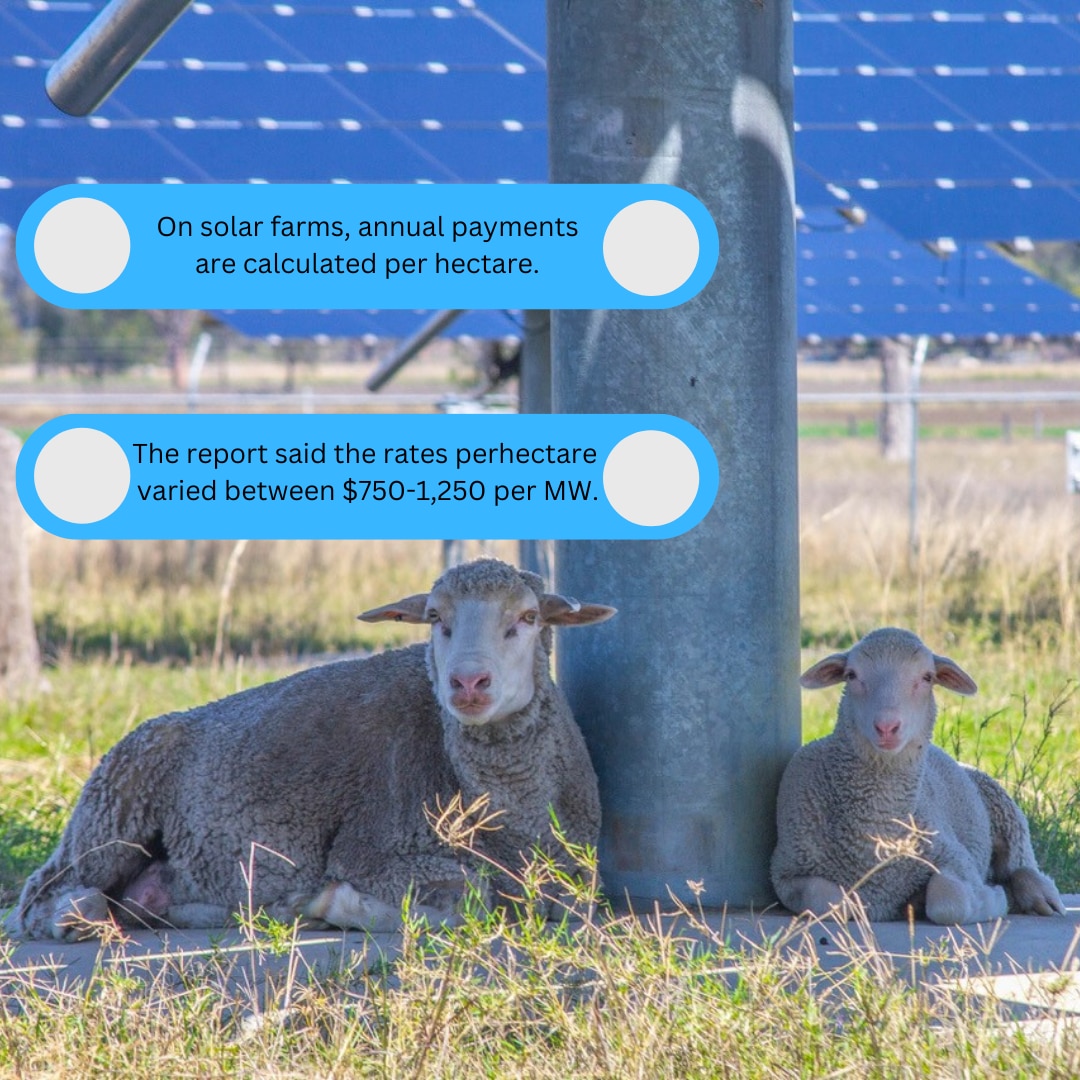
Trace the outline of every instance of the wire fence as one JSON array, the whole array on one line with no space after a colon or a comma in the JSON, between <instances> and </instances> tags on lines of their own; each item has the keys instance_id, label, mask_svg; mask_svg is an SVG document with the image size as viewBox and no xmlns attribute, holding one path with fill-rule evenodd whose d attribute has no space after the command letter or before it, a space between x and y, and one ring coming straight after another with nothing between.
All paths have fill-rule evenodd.
<instances>
[{"instance_id":1,"label":"wire fence","mask_svg":"<svg viewBox=\"0 0 1080 1080\"><path fill-rule=\"evenodd\" d=\"M51 390L0 392L0 407L43 406L66 410L73 408L146 406L148 411L204 407L256 410L268 405L315 411L338 407L435 406L443 403L478 400L466 394L404 392L320 391L303 388L286 392L200 390L195 392L122 391L106 390L55 391ZM881 405L895 403L970 405L987 404L1080 404L1080 391L1058 390L1040 391L920 391L916 393L885 393L878 391L808 391L798 393L799 405ZM485 394L480 401L501 407L517 405L516 394Z\"/></svg>"}]
</instances>

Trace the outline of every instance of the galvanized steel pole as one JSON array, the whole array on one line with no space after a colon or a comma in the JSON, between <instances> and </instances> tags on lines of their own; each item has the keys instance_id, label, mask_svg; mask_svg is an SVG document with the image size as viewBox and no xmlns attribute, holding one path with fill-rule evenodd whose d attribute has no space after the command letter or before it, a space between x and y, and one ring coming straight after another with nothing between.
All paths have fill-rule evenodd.
<instances>
[{"instance_id":1,"label":"galvanized steel pole","mask_svg":"<svg viewBox=\"0 0 1080 1080\"><path fill-rule=\"evenodd\" d=\"M73 116L85 116L97 108L189 4L190 0L111 0L76 40L51 67L46 78L46 92L57 108Z\"/></svg>"},{"instance_id":2,"label":"galvanized steel pole","mask_svg":"<svg viewBox=\"0 0 1080 1080\"><path fill-rule=\"evenodd\" d=\"M524 413L550 413L552 404L550 317L549 310L529 309L524 312L523 338L519 382L519 412ZM523 568L539 574L550 584L553 558L553 546L550 540L527 539L519 541L519 565Z\"/></svg>"},{"instance_id":3,"label":"galvanized steel pole","mask_svg":"<svg viewBox=\"0 0 1080 1080\"><path fill-rule=\"evenodd\" d=\"M705 904L760 904L772 899L767 866L774 840L775 791L784 765L799 743L797 510L793 180L791 145L792 23L790 0L589 0L548 0L551 175L553 182L668 182L684 187L704 202L717 222L721 246L717 270L702 294L681 307L657 311L565 311L553 313L554 399L555 412L666 412L691 420L710 438L720 463L720 492L706 521L681 538L649 542L561 541L556 548L559 591L619 606L617 619L587 633L566 632L559 642L559 676L581 722L599 773L604 817L600 866L609 895L642 903L694 895L688 881L703 884Z\"/></svg>"}]
</instances>

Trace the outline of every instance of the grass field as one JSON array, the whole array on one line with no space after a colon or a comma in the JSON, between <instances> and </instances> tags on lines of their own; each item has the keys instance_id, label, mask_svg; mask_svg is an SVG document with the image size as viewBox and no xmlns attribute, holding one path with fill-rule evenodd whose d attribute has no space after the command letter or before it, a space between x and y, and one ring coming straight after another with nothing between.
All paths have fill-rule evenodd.
<instances>
[{"instance_id":1,"label":"grass field","mask_svg":"<svg viewBox=\"0 0 1080 1080\"><path fill-rule=\"evenodd\" d=\"M731 1076L1067 1076L1080 1074L1080 1036L1066 1028L1043 1040L1000 1025L980 1000L914 989L874 954L854 947L842 973L825 981L809 950L786 952L775 942L737 962L721 940L710 947L603 915L586 890L575 909L585 922L559 931L477 917L448 935L408 934L402 960L375 973L343 972L309 986L286 979L263 1001L225 987L215 968L166 972L151 988L107 970L86 990L58 999L25 994L20 1011L0 1009L0 1074L167 1076ZM907 467L883 464L870 438L804 438L801 449L801 554L804 661L808 663L880 624L908 625L964 666L981 685L975 699L940 694L939 743L1002 778L1029 812L1041 858L1064 890L1080 890L1080 615L1080 500L1064 495L1061 440L929 439L920 446L920 544L908 552ZM51 847L83 781L104 750L142 718L195 704L274 677L325 655L392 644L411 632L365 628L354 619L362 608L424 587L439 569L436 543L250 543L243 551L231 593L221 591L232 543L69 542L39 534L33 540L36 617L48 666L49 692L0 706L0 887L6 900ZM804 696L804 734L814 738L831 725L836 693ZM248 925L258 947L288 949L289 928ZM220 662L212 662L220 626Z\"/></svg>"}]
</instances>

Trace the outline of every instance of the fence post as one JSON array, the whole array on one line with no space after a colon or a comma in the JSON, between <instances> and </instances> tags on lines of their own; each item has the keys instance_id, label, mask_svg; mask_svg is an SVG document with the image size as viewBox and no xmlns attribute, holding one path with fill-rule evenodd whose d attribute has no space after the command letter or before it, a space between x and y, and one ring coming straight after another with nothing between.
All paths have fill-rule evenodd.
<instances>
[{"instance_id":1,"label":"fence post","mask_svg":"<svg viewBox=\"0 0 1080 1080\"><path fill-rule=\"evenodd\" d=\"M911 461L913 454L913 413L916 403L910 398L900 399L886 399L882 404L879 426L881 449L885 460L898 462ZM905 342L888 338L881 340L882 390L883 394L902 395L913 393L915 376L911 346Z\"/></svg>"},{"instance_id":2,"label":"fence post","mask_svg":"<svg viewBox=\"0 0 1080 1080\"><path fill-rule=\"evenodd\" d=\"M921 334L911 355L909 388L910 400L910 446L909 467L909 565L913 568L917 564L919 544L918 493L919 402L918 397L921 384L921 374L927 351L929 338Z\"/></svg>"},{"instance_id":3,"label":"fence post","mask_svg":"<svg viewBox=\"0 0 1080 1080\"><path fill-rule=\"evenodd\" d=\"M0 428L0 691L6 696L16 696L30 690L40 674L40 657L33 621L26 516L16 493L15 468L22 442L12 433Z\"/></svg>"}]
</instances>

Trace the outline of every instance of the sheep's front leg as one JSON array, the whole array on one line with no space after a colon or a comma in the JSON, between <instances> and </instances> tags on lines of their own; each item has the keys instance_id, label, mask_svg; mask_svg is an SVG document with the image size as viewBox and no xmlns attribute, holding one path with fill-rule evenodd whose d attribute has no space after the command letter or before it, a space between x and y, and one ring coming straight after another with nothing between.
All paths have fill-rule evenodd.
<instances>
[{"instance_id":1,"label":"sheep's front leg","mask_svg":"<svg viewBox=\"0 0 1080 1080\"><path fill-rule=\"evenodd\" d=\"M343 929L355 929L370 932L389 932L399 928L401 921L400 907L395 907L380 900L369 893L360 893L348 882L329 882L313 898L297 897L294 906L298 915Z\"/></svg>"},{"instance_id":2,"label":"sheep's front leg","mask_svg":"<svg viewBox=\"0 0 1080 1080\"><path fill-rule=\"evenodd\" d=\"M402 908L384 902L369 893L360 893L347 882L333 882L326 885L315 897L308 899L299 898L294 907L297 915L339 928L361 930L372 933L395 931L401 927ZM408 909L413 917L423 918L433 925L458 925L461 915L454 908L436 907L420 903L412 903Z\"/></svg>"},{"instance_id":3,"label":"sheep's front leg","mask_svg":"<svg viewBox=\"0 0 1080 1080\"><path fill-rule=\"evenodd\" d=\"M799 876L776 882L778 896L785 907L794 912L822 917L828 915L844 918L849 917L844 912L845 894L840 886L822 877L816 876Z\"/></svg>"},{"instance_id":4,"label":"sheep's front leg","mask_svg":"<svg viewBox=\"0 0 1080 1080\"><path fill-rule=\"evenodd\" d=\"M299 894L293 897L293 909L299 915L338 927L376 932L394 930L400 927L402 902L406 895L411 895L410 912L435 924L454 924L458 922L467 895L472 888L481 888L474 874L452 858L426 854L411 857L399 856L382 861L377 874L366 873L332 878L313 894Z\"/></svg>"},{"instance_id":5,"label":"sheep's front leg","mask_svg":"<svg viewBox=\"0 0 1080 1080\"><path fill-rule=\"evenodd\" d=\"M1008 899L1003 887L987 882L970 852L956 840L943 835L939 832L934 838L929 857L936 869L926 886L926 915L930 921L945 925L970 923L993 920L1005 916L1008 911Z\"/></svg>"},{"instance_id":6,"label":"sheep's front leg","mask_svg":"<svg viewBox=\"0 0 1080 1080\"><path fill-rule=\"evenodd\" d=\"M1004 889L1000 886L964 880L946 869L932 875L926 887L926 912L928 920L943 925L962 924L994 920L1005 916L1008 911L1008 901Z\"/></svg>"}]
</instances>

